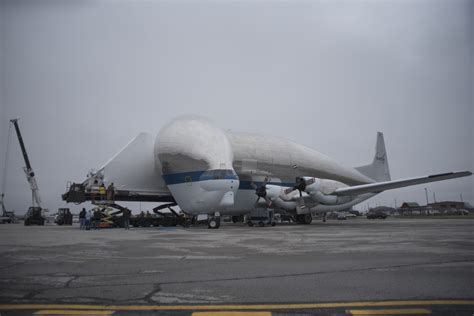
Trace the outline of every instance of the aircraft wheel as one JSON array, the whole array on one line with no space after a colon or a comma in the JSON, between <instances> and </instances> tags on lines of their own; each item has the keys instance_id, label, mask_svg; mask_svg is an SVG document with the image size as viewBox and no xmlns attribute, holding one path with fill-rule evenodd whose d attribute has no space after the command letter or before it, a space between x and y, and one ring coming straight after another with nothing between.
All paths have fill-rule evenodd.
<instances>
[{"instance_id":1,"label":"aircraft wheel","mask_svg":"<svg viewBox=\"0 0 474 316\"><path fill-rule=\"evenodd\" d=\"M274 222L272 222L271 225L273 227L277 224Z\"/></svg>"},{"instance_id":2,"label":"aircraft wheel","mask_svg":"<svg viewBox=\"0 0 474 316\"><path fill-rule=\"evenodd\" d=\"M306 224L311 224L312 220L312 218L311 214L308 214L304 215L302 219L303 219L303 223Z\"/></svg>"},{"instance_id":3,"label":"aircraft wheel","mask_svg":"<svg viewBox=\"0 0 474 316\"><path fill-rule=\"evenodd\" d=\"M208 222L208 228L211 229L218 229L220 226L220 219L218 219L214 217L212 218L210 218Z\"/></svg>"}]
</instances>

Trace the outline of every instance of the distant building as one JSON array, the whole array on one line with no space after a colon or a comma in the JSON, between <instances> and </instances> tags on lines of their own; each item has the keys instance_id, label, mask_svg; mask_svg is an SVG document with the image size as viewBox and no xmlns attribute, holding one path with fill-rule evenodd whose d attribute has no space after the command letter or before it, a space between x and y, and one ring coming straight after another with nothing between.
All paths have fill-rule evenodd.
<instances>
[{"instance_id":1,"label":"distant building","mask_svg":"<svg viewBox=\"0 0 474 316\"><path fill-rule=\"evenodd\" d=\"M422 209L423 211L424 207L422 207L416 202L404 202L399 209L400 213L400 215L418 215L422 214Z\"/></svg>"},{"instance_id":2,"label":"distant building","mask_svg":"<svg viewBox=\"0 0 474 316\"><path fill-rule=\"evenodd\" d=\"M470 212L474 212L474 209L467 203L456 201L444 201L440 202L436 202L421 206L415 202L404 202L399 209L401 215L437 215L441 214L452 215L462 215L466 214Z\"/></svg>"},{"instance_id":3,"label":"distant building","mask_svg":"<svg viewBox=\"0 0 474 316\"><path fill-rule=\"evenodd\" d=\"M434 208L441 209L446 209L450 208L455 209L469 209L470 207L470 205L466 205L467 203L456 201L441 201L443 202L438 202L427 204L430 206Z\"/></svg>"},{"instance_id":4,"label":"distant building","mask_svg":"<svg viewBox=\"0 0 474 316\"><path fill-rule=\"evenodd\" d=\"M404 202L401 206L400 208L406 209L409 208L420 208L420 205L416 202Z\"/></svg>"},{"instance_id":5,"label":"distant building","mask_svg":"<svg viewBox=\"0 0 474 316\"><path fill-rule=\"evenodd\" d=\"M443 214L452 215L465 215L469 213L470 212L474 212L474 210L470 204L468 203L456 201L442 201L440 202L430 203L428 206L431 208L436 210Z\"/></svg>"}]
</instances>

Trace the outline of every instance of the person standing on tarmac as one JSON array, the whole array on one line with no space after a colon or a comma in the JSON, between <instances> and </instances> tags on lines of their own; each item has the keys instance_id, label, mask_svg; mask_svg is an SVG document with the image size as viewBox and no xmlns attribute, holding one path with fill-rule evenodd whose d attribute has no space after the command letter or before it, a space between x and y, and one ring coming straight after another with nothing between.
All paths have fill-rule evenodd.
<instances>
[{"instance_id":1,"label":"person standing on tarmac","mask_svg":"<svg viewBox=\"0 0 474 316\"><path fill-rule=\"evenodd\" d=\"M79 214L80 229L82 230L85 229L86 213L86 211L84 207L81 212Z\"/></svg>"},{"instance_id":2,"label":"person standing on tarmac","mask_svg":"<svg viewBox=\"0 0 474 316\"><path fill-rule=\"evenodd\" d=\"M85 217L85 226L86 230L90 230L91 221L92 217L92 214L91 210L88 210Z\"/></svg>"},{"instance_id":3,"label":"person standing on tarmac","mask_svg":"<svg viewBox=\"0 0 474 316\"><path fill-rule=\"evenodd\" d=\"M123 212L122 216L124 225L124 229L129 230L130 228L130 219L131 211L127 208L123 210Z\"/></svg>"}]
</instances>

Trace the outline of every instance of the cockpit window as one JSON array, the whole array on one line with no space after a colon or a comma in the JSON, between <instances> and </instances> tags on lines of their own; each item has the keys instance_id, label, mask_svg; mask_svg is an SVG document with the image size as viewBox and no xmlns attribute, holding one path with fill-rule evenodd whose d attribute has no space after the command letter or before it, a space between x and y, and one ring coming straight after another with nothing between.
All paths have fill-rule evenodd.
<instances>
[{"instance_id":1,"label":"cockpit window","mask_svg":"<svg viewBox=\"0 0 474 316\"><path fill-rule=\"evenodd\" d=\"M228 169L216 169L212 170L208 170L203 173L200 178L202 180L208 180L215 179L213 180L223 179L227 179L236 177L236 174L234 170Z\"/></svg>"}]
</instances>

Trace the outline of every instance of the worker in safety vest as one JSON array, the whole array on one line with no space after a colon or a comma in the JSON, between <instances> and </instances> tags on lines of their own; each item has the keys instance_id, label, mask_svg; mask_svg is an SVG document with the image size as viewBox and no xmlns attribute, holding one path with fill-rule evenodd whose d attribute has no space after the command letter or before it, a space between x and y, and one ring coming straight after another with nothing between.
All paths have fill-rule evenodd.
<instances>
[{"instance_id":1,"label":"worker in safety vest","mask_svg":"<svg viewBox=\"0 0 474 316\"><path fill-rule=\"evenodd\" d=\"M106 189L104 185L102 183L99 188L99 192L100 200L103 200L101 201L105 200L106 196Z\"/></svg>"}]
</instances>

